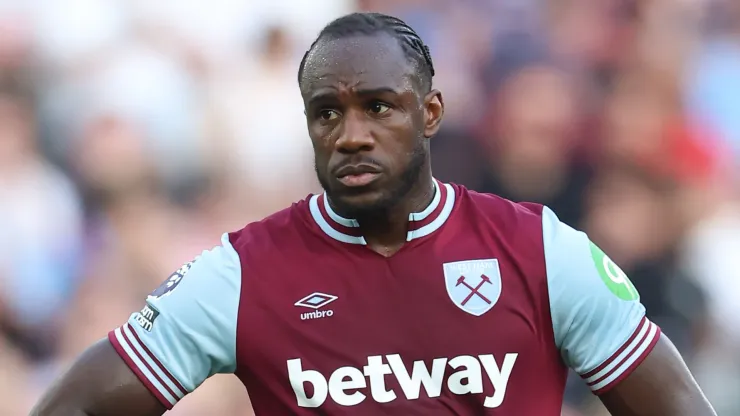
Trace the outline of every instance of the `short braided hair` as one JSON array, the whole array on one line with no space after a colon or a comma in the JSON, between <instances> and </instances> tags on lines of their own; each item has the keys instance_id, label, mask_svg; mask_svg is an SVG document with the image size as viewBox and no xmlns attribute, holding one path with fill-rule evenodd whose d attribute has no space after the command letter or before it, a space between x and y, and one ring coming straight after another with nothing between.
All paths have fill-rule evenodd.
<instances>
[{"instance_id":1,"label":"short braided hair","mask_svg":"<svg viewBox=\"0 0 740 416\"><path fill-rule=\"evenodd\" d=\"M435 73L433 64L429 49L414 30L401 19L380 13L352 13L336 19L323 28L304 56L300 64L298 74L298 82L301 83L306 61L309 54L319 42L324 39L332 40L357 35L373 35L381 33L389 34L398 40L406 57L415 64L423 88L427 90L431 89L432 79Z\"/></svg>"}]
</instances>

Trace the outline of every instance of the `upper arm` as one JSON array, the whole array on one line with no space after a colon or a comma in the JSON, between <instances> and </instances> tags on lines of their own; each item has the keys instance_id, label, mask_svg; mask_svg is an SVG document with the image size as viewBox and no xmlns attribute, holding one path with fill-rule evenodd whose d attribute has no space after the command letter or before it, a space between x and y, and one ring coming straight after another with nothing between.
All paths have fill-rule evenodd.
<instances>
[{"instance_id":1,"label":"upper arm","mask_svg":"<svg viewBox=\"0 0 740 416\"><path fill-rule=\"evenodd\" d=\"M241 286L241 267L238 255L225 235L220 246L205 252L170 276L162 285L148 296L142 310L131 315L126 323L108 334L108 348L116 352L116 362L126 367L133 378L125 381L136 380L163 408L170 409L181 399L215 373L232 373L236 366L236 322ZM100 383L106 386L102 391L99 385L92 389L100 395L109 396L113 381L103 377L89 383ZM118 391L109 398L121 403L136 399ZM76 371L94 373L100 370L86 364ZM78 381L67 375L62 382L71 383ZM95 415L109 415L120 414L103 412ZM133 412L125 414L139 415Z\"/></svg>"},{"instance_id":2,"label":"upper arm","mask_svg":"<svg viewBox=\"0 0 740 416\"><path fill-rule=\"evenodd\" d=\"M662 335L652 352L634 372L622 382L600 397L611 414L619 416L625 415L636 416L669 415L717 416L710 404L693 378L677 350L666 336Z\"/></svg>"},{"instance_id":3,"label":"upper arm","mask_svg":"<svg viewBox=\"0 0 740 416\"><path fill-rule=\"evenodd\" d=\"M160 416L167 410L146 388L118 355L108 340L103 339L84 351L73 365L60 380L56 382L31 412L30 416L132 416Z\"/></svg>"},{"instance_id":4,"label":"upper arm","mask_svg":"<svg viewBox=\"0 0 740 416\"><path fill-rule=\"evenodd\" d=\"M633 285L619 267L582 233L560 222L550 209L545 208L543 212L543 235L552 321L556 345L560 349L564 362L584 379L592 391L597 394L605 393L630 374L641 363L654 347L660 337L660 329L645 317L645 310Z\"/></svg>"},{"instance_id":5,"label":"upper arm","mask_svg":"<svg viewBox=\"0 0 740 416\"><path fill-rule=\"evenodd\" d=\"M647 319L637 291L623 271L600 249L590 241L587 235L561 223L549 209L543 210L543 235L552 321L556 344L561 352L564 362L584 379L594 393L599 395L612 414L621 416L656 415L714 415L713 411L696 384L677 351L656 325Z\"/></svg>"}]
</instances>

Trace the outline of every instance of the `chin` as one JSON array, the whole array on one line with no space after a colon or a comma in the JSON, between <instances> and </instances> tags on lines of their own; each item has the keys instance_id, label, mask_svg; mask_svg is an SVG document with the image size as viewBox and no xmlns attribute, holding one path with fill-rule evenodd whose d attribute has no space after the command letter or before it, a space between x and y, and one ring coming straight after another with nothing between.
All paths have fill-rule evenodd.
<instances>
[{"instance_id":1,"label":"chin","mask_svg":"<svg viewBox=\"0 0 740 416\"><path fill-rule=\"evenodd\" d=\"M336 209L340 211L342 215L355 218L385 209L390 205L387 196L381 191L373 191L349 193L329 194L329 197Z\"/></svg>"}]
</instances>

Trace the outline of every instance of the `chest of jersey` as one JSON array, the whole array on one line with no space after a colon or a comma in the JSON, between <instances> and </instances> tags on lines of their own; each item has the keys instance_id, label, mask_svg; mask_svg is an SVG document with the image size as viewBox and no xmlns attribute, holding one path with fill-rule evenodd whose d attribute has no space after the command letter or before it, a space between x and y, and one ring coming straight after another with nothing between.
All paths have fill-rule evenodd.
<instances>
[{"instance_id":1,"label":"chest of jersey","mask_svg":"<svg viewBox=\"0 0 740 416\"><path fill-rule=\"evenodd\" d=\"M409 415L424 410L424 414L470 414L511 414L512 409L519 414L549 414L541 407L554 400L558 411L564 373L553 344L543 266L511 251L472 229L451 230L401 250L392 258L384 258L361 246L337 247L320 242L308 250L289 252L271 261L256 262L254 268L244 273L255 277L245 279L239 326L240 337L261 342L238 345L240 368L261 394L279 397L294 414L301 409L321 408L340 415L352 407L353 415L365 409L372 414L393 408ZM538 389L539 401L532 401L529 392ZM267 389L268 380L282 380Z\"/></svg>"}]
</instances>

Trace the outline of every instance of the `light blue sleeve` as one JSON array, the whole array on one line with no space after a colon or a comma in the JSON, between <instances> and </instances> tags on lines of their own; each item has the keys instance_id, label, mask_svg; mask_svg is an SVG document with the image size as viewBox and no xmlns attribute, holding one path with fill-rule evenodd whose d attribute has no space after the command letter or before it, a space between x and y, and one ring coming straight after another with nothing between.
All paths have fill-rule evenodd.
<instances>
[{"instance_id":1,"label":"light blue sleeve","mask_svg":"<svg viewBox=\"0 0 740 416\"><path fill-rule=\"evenodd\" d=\"M543 237L551 315L556 345L560 349L564 362L584 379L594 393L601 394L616 385L637 367L651 351L660 336L660 328L645 318L645 309L640 302L638 292L624 273L603 251L590 241L587 235L562 223L550 209L543 208Z\"/></svg>"},{"instance_id":2,"label":"light blue sleeve","mask_svg":"<svg viewBox=\"0 0 740 416\"><path fill-rule=\"evenodd\" d=\"M239 256L229 242L228 235L224 235L221 245L203 253L174 273L157 289L148 296L144 308L131 316L126 324L110 332L108 337L115 349L139 378L168 410L213 374L235 372L236 326L241 286L241 268Z\"/></svg>"}]
</instances>

